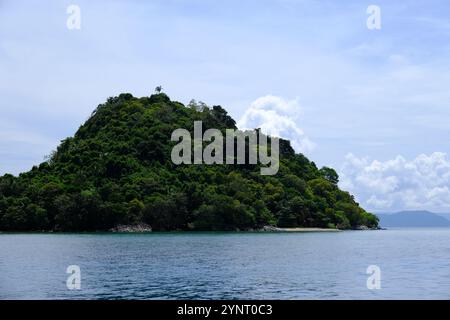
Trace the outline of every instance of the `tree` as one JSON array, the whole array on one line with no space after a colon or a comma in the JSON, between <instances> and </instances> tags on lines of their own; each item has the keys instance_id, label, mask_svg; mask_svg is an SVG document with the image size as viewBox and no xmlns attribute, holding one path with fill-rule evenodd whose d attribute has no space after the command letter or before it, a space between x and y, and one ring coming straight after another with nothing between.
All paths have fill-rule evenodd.
<instances>
[{"instance_id":1,"label":"tree","mask_svg":"<svg viewBox=\"0 0 450 320\"><path fill-rule=\"evenodd\" d=\"M233 128L236 126L236 122L228 115L227 111L220 106L218 105L214 106L213 105L212 113L213 117L220 123L223 124L228 128Z\"/></svg>"},{"instance_id":2,"label":"tree","mask_svg":"<svg viewBox=\"0 0 450 320\"><path fill-rule=\"evenodd\" d=\"M150 198L146 199L146 205L144 211L144 221L152 226L153 230L173 230L186 228L188 220L187 219L187 201L186 196L182 193L175 193L177 194L165 195L157 195Z\"/></svg>"},{"instance_id":3,"label":"tree","mask_svg":"<svg viewBox=\"0 0 450 320\"><path fill-rule=\"evenodd\" d=\"M163 86L157 86L155 89L155 93L158 94L160 94L161 93L163 88L161 87Z\"/></svg>"},{"instance_id":4,"label":"tree","mask_svg":"<svg viewBox=\"0 0 450 320\"><path fill-rule=\"evenodd\" d=\"M320 175L325 179L334 184L337 184L339 181L339 177L335 170L331 168L323 166L319 171Z\"/></svg>"},{"instance_id":5,"label":"tree","mask_svg":"<svg viewBox=\"0 0 450 320\"><path fill-rule=\"evenodd\" d=\"M138 199L133 199L133 200L129 202L127 214L126 219L127 223L132 224L136 224L142 221L143 215L144 205L141 200L140 202Z\"/></svg>"},{"instance_id":6,"label":"tree","mask_svg":"<svg viewBox=\"0 0 450 320\"><path fill-rule=\"evenodd\" d=\"M188 107L189 109L199 112L201 112L209 110L209 108L206 103L202 102L203 101L198 101L198 102L194 99L193 99L189 102Z\"/></svg>"},{"instance_id":7,"label":"tree","mask_svg":"<svg viewBox=\"0 0 450 320\"><path fill-rule=\"evenodd\" d=\"M255 210L249 206L243 204L239 201L225 195L219 194L209 194L205 200L206 203L202 205L199 209L194 212L194 225L196 229L205 230L225 230L244 229L249 228L254 226L256 221L255 216Z\"/></svg>"}]
</instances>

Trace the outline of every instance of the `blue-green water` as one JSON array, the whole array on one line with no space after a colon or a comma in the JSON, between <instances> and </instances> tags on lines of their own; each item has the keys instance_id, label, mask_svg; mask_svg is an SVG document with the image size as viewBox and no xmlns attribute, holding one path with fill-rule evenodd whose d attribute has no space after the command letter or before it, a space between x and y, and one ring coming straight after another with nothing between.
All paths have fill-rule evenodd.
<instances>
[{"instance_id":1,"label":"blue-green water","mask_svg":"<svg viewBox=\"0 0 450 320\"><path fill-rule=\"evenodd\" d=\"M378 231L353 231L334 233L184 233L122 234L0 234L0 299L223 299L378 299L383 298L450 299L450 229L399 229ZM81 272L81 290L69 290L66 285L67 276L66 269L69 265L79 265ZM381 289L368 290L366 283L368 276L365 271L369 265L378 265L381 270Z\"/></svg>"}]
</instances>

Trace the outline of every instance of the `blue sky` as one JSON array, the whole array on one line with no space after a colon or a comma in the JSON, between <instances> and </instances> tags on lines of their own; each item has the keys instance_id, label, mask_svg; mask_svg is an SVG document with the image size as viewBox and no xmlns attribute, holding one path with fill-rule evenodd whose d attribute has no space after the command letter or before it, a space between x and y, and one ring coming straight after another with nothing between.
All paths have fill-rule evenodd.
<instances>
[{"instance_id":1,"label":"blue sky","mask_svg":"<svg viewBox=\"0 0 450 320\"><path fill-rule=\"evenodd\" d=\"M10 1L0 0L0 174L8 172L17 174L40 162L64 138L73 134L97 105L111 96L127 91L137 96L149 95L160 84L171 98L186 103L193 97L210 105L219 104L225 107L242 126L260 125L259 121L269 121L268 126L276 125L265 117L248 119L253 110L276 110L282 123L290 123L280 134L296 142L296 148L318 164L336 167L341 174L341 186L353 192L364 207L376 211L389 211L401 209L428 209L438 211L450 211L450 160L447 156L450 132L450 3L446 1L315 1L308 0L210 1L203 0L177 1ZM81 8L81 30L68 30L66 8L73 3ZM366 8L372 4L381 7L381 30L368 30Z\"/></svg>"}]
</instances>

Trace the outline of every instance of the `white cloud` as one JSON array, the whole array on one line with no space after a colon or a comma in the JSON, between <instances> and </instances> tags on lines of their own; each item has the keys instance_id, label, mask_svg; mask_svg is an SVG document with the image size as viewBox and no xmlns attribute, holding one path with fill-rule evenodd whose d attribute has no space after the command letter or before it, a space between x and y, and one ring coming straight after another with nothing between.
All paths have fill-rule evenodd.
<instances>
[{"instance_id":1,"label":"white cloud","mask_svg":"<svg viewBox=\"0 0 450 320\"><path fill-rule=\"evenodd\" d=\"M264 133L290 140L293 148L298 152L306 153L313 150L315 145L304 133L302 129L298 126L298 122L301 109L297 99L293 100L286 100L280 97L268 95L259 98L254 101L246 111L236 125L242 130L260 128Z\"/></svg>"},{"instance_id":2,"label":"white cloud","mask_svg":"<svg viewBox=\"0 0 450 320\"><path fill-rule=\"evenodd\" d=\"M439 211L450 210L450 161L445 153L435 152L429 155L421 154L414 159L408 160L401 156L385 161L371 160L367 157L359 158L349 153L341 170L341 187L357 195L358 201L371 210L425 209Z\"/></svg>"}]
</instances>

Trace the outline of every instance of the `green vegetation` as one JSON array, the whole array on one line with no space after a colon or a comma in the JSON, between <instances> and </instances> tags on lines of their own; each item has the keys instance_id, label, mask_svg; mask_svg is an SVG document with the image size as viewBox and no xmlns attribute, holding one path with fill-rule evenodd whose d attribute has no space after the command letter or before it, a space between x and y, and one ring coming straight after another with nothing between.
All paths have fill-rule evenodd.
<instances>
[{"instance_id":1,"label":"green vegetation","mask_svg":"<svg viewBox=\"0 0 450 320\"><path fill-rule=\"evenodd\" d=\"M171 132L179 127L193 130L193 121L203 120L203 129L216 128L225 132L225 128L235 128L235 122L221 106L210 107L193 101L186 107L180 103L172 101L162 92L148 97L136 98L129 94L122 94L108 99L106 103L99 105L90 118L79 129L74 136L63 140L47 161L16 177L8 174L0 177L0 230L17 231L44 230L75 231L106 230L120 224L148 223L155 230L245 230L270 225L285 227L334 227L346 229L363 225L375 228L378 224L377 218L361 208L350 194L337 188L338 176L332 168L319 169L302 154L296 154L287 140L280 140L280 169L275 176L261 176L259 165L176 165L171 162L170 153L176 142L170 142Z\"/></svg>"}]
</instances>

